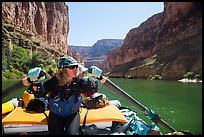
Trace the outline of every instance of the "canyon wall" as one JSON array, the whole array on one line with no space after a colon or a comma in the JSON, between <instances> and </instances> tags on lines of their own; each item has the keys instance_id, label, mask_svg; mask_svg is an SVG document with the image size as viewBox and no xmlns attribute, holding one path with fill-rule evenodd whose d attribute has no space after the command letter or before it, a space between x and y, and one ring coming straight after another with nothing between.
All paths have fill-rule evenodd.
<instances>
[{"instance_id":1,"label":"canyon wall","mask_svg":"<svg viewBox=\"0 0 204 137\"><path fill-rule=\"evenodd\" d=\"M39 39L39 40L48 44L47 50L52 50L52 52L57 52L59 57L60 56L66 54L71 54L71 52L67 45L67 39L69 30L69 26L68 7L64 2L2 2L2 23L4 27L4 34L8 36L8 32L15 32L15 34L19 33L23 35L27 38ZM15 43L17 41L13 39L15 37L15 39L20 39L20 37L19 36L10 36L11 43ZM7 39L4 37L6 42ZM41 47L44 48L46 47Z\"/></svg>"},{"instance_id":2,"label":"canyon wall","mask_svg":"<svg viewBox=\"0 0 204 137\"><path fill-rule=\"evenodd\" d=\"M107 58L105 66L108 73L109 70L110 76L117 77L126 77L147 78L151 75L157 74L161 75L163 79L171 79L173 80L181 78L185 72L189 71L193 71L197 72L202 75L202 7L201 3L197 2L164 2L164 11L160 13L154 15L141 24L139 27L131 29L127 34L125 38L122 46L109 52Z\"/></svg>"}]
</instances>

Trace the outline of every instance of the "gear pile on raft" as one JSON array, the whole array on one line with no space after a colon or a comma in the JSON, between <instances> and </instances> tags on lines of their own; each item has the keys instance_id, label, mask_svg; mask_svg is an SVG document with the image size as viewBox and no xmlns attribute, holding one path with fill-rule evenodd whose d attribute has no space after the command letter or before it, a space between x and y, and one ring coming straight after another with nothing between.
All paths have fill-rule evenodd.
<instances>
[{"instance_id":1,"label":"gear pile on raft","mask_svg":"<svg viewBox=\"0 0 204 137\"><path fill-rule=\"evenodd\" d=\"M105 95L97 93L95 96L84 99L81 105L80 110L80 124L79 135L194 135L194 133L187 131L176 131L165 134L162 134L159 128L155 122L149 124L140 118L138 116L136 112L126 107L121 106L120 102L113 102L109 101ZM34 99L34 95L29 93L25 91L22 99L17 98L13 98L13 99L7 102L2 104L2 128L3 134L8 135L48 135L47 117L49 110L42 111L36 107L41 108L39 107L43 105L36 101L35 103L35 109L31 110L33 109L29 106L30 100ZM28 111L28 106L30 107Z\"/></svg>"}]
</instances>

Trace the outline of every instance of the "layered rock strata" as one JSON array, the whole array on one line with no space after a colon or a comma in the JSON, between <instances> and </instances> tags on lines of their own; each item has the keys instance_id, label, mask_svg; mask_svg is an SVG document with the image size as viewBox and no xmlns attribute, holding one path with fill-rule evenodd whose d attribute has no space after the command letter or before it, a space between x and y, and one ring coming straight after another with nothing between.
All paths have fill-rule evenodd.
<instances>
[{"instance_id":1,"label":"layered rock strata","mask_svg":"<svg viewBox=\"0 0 204 137\"><path fill-rule=\"evenodd\" d=\"M127 34L122 47L113 50L109 52L105 66L106 66L106 70L110 70L110 76L117 77L126 77L147 78L151 75L157 74L161 75L163 79L178 79L182 78L184 73L188 71L193 71L197 72L202 75L202 7L201 3L197 2L164 2L164 11L160 13L154 15L141 24L139 27L131 29Z\"/></svg>"}]
</instances>

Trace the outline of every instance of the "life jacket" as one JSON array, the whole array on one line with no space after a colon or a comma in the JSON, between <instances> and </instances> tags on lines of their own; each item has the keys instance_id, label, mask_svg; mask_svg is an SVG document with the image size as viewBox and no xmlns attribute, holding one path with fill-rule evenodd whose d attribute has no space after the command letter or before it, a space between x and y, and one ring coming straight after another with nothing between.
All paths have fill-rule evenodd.
<instances>
[{"instance_id":1,"label":"life jacket","mask_svg":"<svg viewBox=\"0 0 204 137\"><path fill-rule=\"evenodd\" d=\"M48 101L50 110L55 114L62 116L68 116L73 114L76 113L79 109L81 105L82 101L82 97L81 93L82 89L85 93L88 92L93 92L91 93L97 92L97 86L98 88L97 82L93 82L85 80L84 78L78 77L69 85L67 86L65 85L61 87L62 86L56 86L52 89L54 90L50 96Z\"/></svg>"},{"instance_id":2,"label":"life jacket","mask_svg":"<svg viewBox=\"0 0 204 137\"><path fill-rule=\"evenodd\" d=\"M79 111L79 109L81 105L82 101L82 97L80 93L80 84L79 79L75 79L75 81L71 84L70 85L58 86L55 87L56 92L55 92L54 96L50 96L48 100L49 104L49 109L55 114L62 116L69 116Z\"/></svg>"},{"instance_id":3,"label":"life jacket","mask_svg":"<svg viewBox=\"0 0 204 137\"><path fill-rule=\"evenodd\" d=\"M60 93L59 93L53 98L50 97L49 100L49 107L52 112L58 115L63 116L69 116L75 113L79 110L82 100L82 96L76 92L72 94L68 100L65 98L64 97L62 101L60 98Z\"/></svg>"}]
</instances>

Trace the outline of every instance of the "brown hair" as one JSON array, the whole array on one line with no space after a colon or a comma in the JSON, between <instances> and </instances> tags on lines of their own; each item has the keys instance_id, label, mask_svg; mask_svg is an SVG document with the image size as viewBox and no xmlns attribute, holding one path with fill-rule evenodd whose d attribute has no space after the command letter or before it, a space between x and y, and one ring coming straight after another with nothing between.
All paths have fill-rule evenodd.
<instances>
[{"instance_id":1,"label":"brown hair","mask_svg":"<svg viewBox=\"0 0 204 137\"><path fill-rule=\"evenodd\" d=\"M69 79L69 76L67 72L66 68L62 68L58 69L58 70L55 74L55 75L59 82L58 83L59 86L63 86L64 85L72 82L72 79Z\"/></svg>"}]
</instances>

